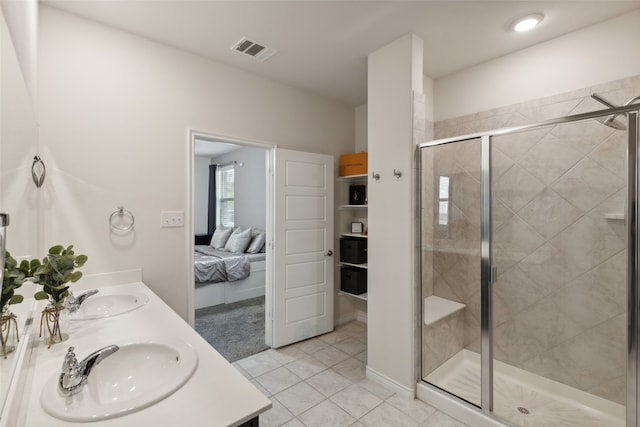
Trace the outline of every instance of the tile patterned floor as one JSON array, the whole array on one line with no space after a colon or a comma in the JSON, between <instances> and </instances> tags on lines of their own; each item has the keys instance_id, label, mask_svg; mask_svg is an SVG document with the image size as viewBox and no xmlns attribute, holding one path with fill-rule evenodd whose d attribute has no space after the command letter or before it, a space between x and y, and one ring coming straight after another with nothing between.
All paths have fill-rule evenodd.
<instances>
[{"instance_id":1,"label":"tile patterned floor","mask_svg":"<svg viewBox=\"0 0 640 427\"><path fill-rule=\"evenodd\" d=\"M392 391L366 378L365 371L367 356L366 324L354 321L336 328L334 332L285 347L277 350L271 349L233 363L235 367L272 401L274 407L260 416L260 427L282 426L289 427L318 427L361 426L402 427L420 426L429 427L464 427L464 425L427 404L417 400L408 400L397 395Z\"/></svg>"}]
</instances>

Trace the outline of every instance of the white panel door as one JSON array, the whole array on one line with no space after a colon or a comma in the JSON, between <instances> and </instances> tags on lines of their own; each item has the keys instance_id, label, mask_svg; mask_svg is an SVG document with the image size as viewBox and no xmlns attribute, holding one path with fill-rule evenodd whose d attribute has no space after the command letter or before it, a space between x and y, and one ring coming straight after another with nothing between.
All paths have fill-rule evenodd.
<instances>
[{"instance_id":1,"label":"white panel door","mask_svg":"<svg viewBox=\"0 0 640 427\"><path fill-rule=\"evenodd\" d=\"M273 347L279 347L322 334L333 330L333 225L333 156L279 149L275 149L275 231L273 301Z\"/></svg>"}]
</instances>

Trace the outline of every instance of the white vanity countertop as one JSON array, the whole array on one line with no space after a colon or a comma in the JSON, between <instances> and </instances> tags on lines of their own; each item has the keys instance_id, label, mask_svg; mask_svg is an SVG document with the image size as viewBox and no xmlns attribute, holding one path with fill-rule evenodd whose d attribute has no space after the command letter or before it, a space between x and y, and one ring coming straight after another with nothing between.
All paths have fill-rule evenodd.
<instances>
[{"instance_id":1,"label":"white vanity countertop","mask_svg":"<svg viewBox=\"0 0 640 427\"><path fill-rule=\"evenodd\" d=\"M87 423L97 427L108 426L147 426L156 425L165 427L178 426L235 426L254 418L271 407L270 401L144 284L139 282L102 288L104 293L133 292L143 292L149 296L149 303L128 313L108 318L80 321L69 321L61 327L63 333L69 333L69 340L48 349L41 339L37 338L40 316L34 314L34 333L36 339L28 368L23 374L26 385L18 413L17 425L26 427L57 426L68 426L80 424L60 420L49 415L43 410L40 403L41 391L51 376L59 374L64 357L69 346L74 346L79 360L94 351L110 344L122 343L134 338L168 336L178 338L192 345L198 354L198 365L192 377L177 391L163 400L147 408L125 416L97 422ZM50 398L60 398L56 394Z\"/></svg>"}]
</instances>

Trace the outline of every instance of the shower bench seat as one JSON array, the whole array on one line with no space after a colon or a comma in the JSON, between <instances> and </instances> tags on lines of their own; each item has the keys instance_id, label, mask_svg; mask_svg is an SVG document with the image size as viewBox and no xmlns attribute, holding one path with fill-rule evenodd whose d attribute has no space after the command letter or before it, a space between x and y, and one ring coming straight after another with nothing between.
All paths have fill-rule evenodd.
<instances>
[{"instance_id":1,"label":"shower bench seat","mask_svg":"<svg viewBox=\"0 0 640 427\"><path fill-rule=\"evenodd\" d=\"M424 299L424 322L426 326L429 326L440 320L457 312L465 308L466 305L458 302L436 296L429 296Z\"/></svg>"}]
</instances>

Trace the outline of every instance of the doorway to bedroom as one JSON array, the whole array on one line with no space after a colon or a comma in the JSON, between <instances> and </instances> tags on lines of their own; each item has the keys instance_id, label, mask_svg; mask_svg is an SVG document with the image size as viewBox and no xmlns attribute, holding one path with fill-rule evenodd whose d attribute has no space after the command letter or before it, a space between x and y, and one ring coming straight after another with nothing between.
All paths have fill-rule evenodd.
<instances>
[{"instance_id":1,"label":"doorway to bedroom","mask_svg":"<svg viewBox=\"0 0 640 427\"><path fill-rule=\"evenodd\" d=\"M221 349L230 342L240 348L250 341L241 334L253 331L259 346L278 348L330 332L334 329L334 217L334 196L333 185L336 172L332 155L284 149L274 145L215 135L189 129L189 175L187 227L188 246L194 249L187 254L189 270L185 280L189 322L196 330L196 310L217 306L208 310L239 308L231 305L264 296L264 323L245 322L222 337L213 347ZM239 157L244 148L260 149L265 171L256 173L247 181L253 184L245 191L240 188L241 172L253 170L247 160ZM256 213L257 208L242 208L241 195L264 199L264 229L259 228L257 219L241 219L240 212ZM211 143L240 146L224 154L196 156L196 145ZM205 274L202 265L196 265L196 251L202 264L218 257L217 265ZM195 199L207 200L207 226L204 232L204 211ZM217 333L224 322L217 320L210 322ZM203 168L195 166L196 161L207 166L209 173L201 172ZM224 219L233 210L233 223ZM204 276L196 283L195 276L201 272ZM264 324L264 342L259 340ZM195 175L207 177L206 184L195 184L206 182ZM245 357L237 353L228 359ZM223 187L231 179L234 186ZM225 276L218 277L223 267ZM212 209L209 200L216 202ZM248 318L246 313L239 318ZM251 351L261 351L256 347Z\"/></svg>"},{"instance_id":2,"label":"doorway to bedroom","mask_svg":"<svg viewBox=\"0 0 640 427\"><path fill-rule=\"evenodd\" d=\"M194 144L193 172L194 276L194 326L197 332L223 356L231 363L269 348L265 342L265 313L267 218L267 179L269 155L269 148L239 144L224 140L213 140L195 137Z\"/></svg>"}]
</instances>

